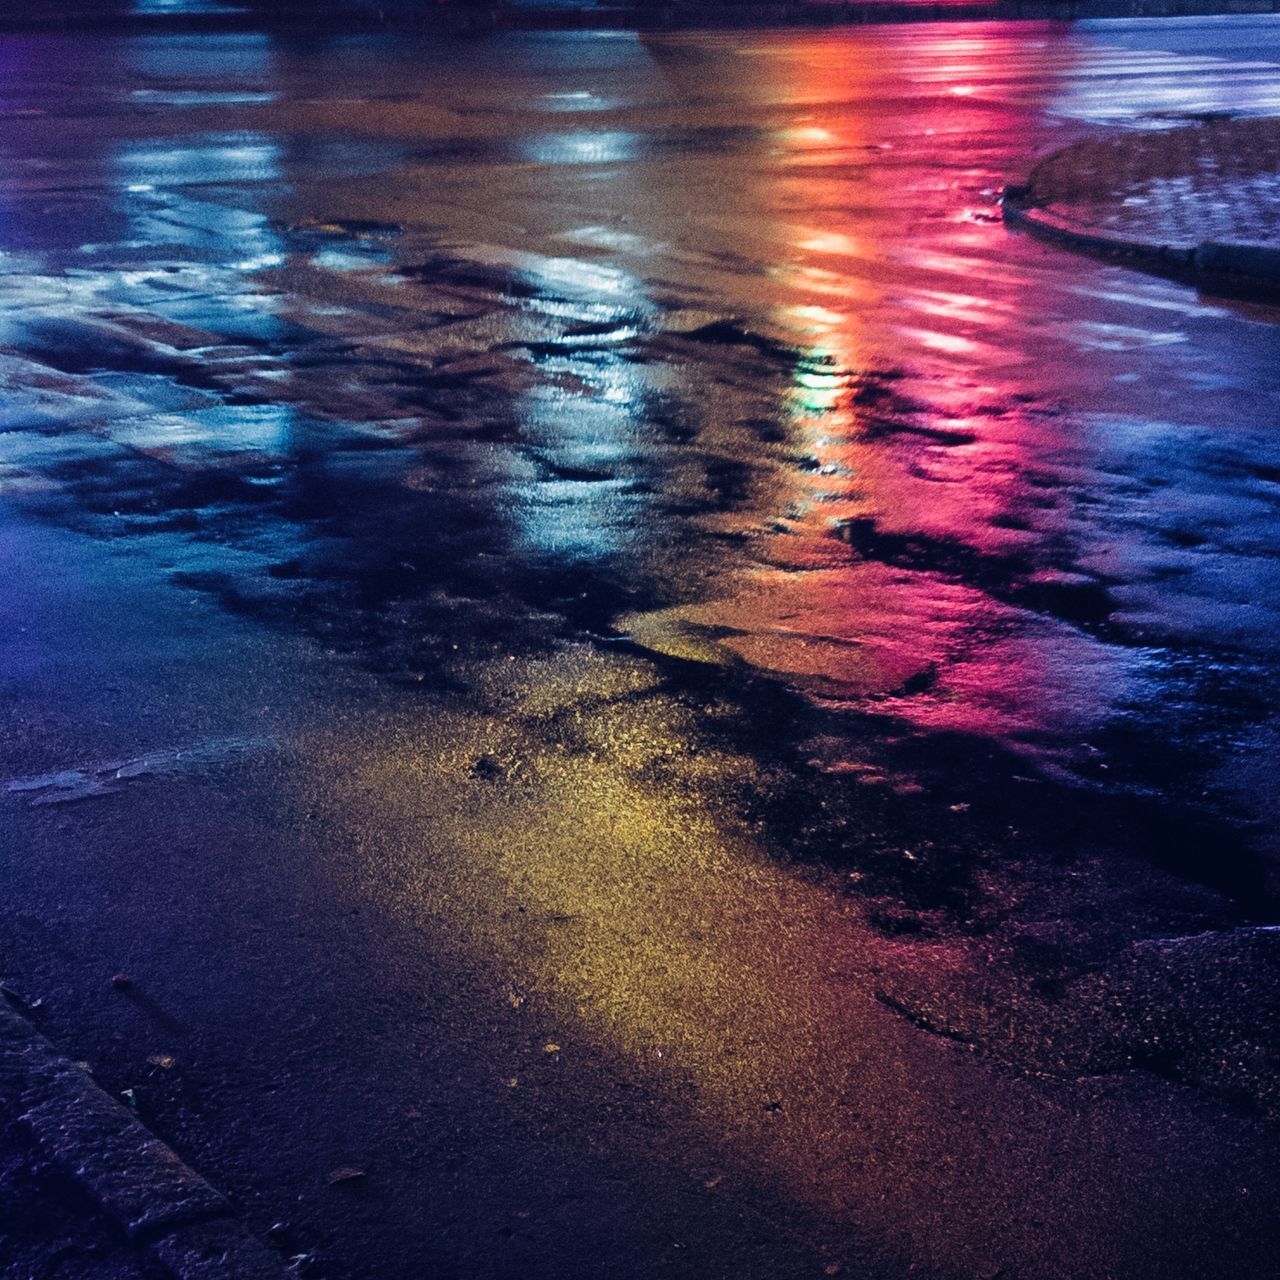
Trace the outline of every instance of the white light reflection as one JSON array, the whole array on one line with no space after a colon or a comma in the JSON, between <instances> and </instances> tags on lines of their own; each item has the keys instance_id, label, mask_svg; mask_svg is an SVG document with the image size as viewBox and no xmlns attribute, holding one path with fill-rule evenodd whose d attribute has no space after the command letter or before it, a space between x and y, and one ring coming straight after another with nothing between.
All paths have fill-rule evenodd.
<instances>
[{"instance_id":1,"label":"white light reflection","mask_svg":"<svg viewBox=\"0 0 1280 1280\"><path fill-rule=\"evenodd\" d=\"M250 199L255 184L280 180L280 146L265 134L203 135L177 143L123 143L110 159L119 209L127 220L130 239L156 247L144 271L116 269L113 292L166 317L210 334L211 344L229 333L268 340L278 335L277 296L254 280L254 274L285 263L285 245L265 214L204 197L192 188L218 183L220 197L230 188ZM166 297L154 298L154 286L163 279ZM129 297L135 286L143 292L135 299Z\"/></svg>"},{"instance_id":2,"label":"white light reflection","mask_svg":"<svg viewBox=\"0 0 1280 1280\"><path fill-rule=\"evenodd\" d=\"M113 423L110 434L115 443L178 465L188 462L199 469L218 460L242 464L246 455L269 459L278 458L287 452L295 433L296 413L292 405L290 404L221 405L187 414L156 414L134 417Z\"/></svg>"},{"instance_id":3,"label":"white light reflection","mask_svg":"<svg viewBox=\"0 0 1280 1280\"><path fill-rule=\"evenodd\" d=\"M630 131L579 131L570 133L530 137L524 140L521 146L522 158L540 164L606 164L632 160L637 154L637 135Z\"/></svg>"},{"instance_id":4,"label":"white light reflection","mask_svg":"<svg viewBox=\"0 0 1280 1280\"><path fill-rule=\"evenodd\" d=\"M220 0L133 0L133 8L135 13L142 15L173 14L200 14L217 12L226 8Z\"/></svg>"},{"instance_id":5,"label":"white light reflection","mask_svg":"<svg viewBox=\"0 0 1280 1280\"><path fill-rule=\"evenodd\" d=\"M642 368L608 351L589 361L570 356L562 363L585 388L572 394L553 386L537 387L525 397L523 417L526 437L549 473L517 485L514 506L521 545L558 564L592 564L614 555L631 543L644 538L647 525L639 508L651 498L635 484L641 461L646 390Z\"/></svg>"},{"instance_id":6,"label":"white light reflection","mask_svg":"<svg viewBox=\"0 0 1280 1280\"><path fill-rule=\"evenodd\" d=\"M1091 42L1077 69L1064 77L1061 90L1050 106L1055 113L1094 123L1121 122L1149 127L1173 127L1194 115L1224 112L1233 115L1280 114L1280 63L1261 60L1236 61L1225 58L1142 47L1139 55L1115 49L1117 38L1124 43L1124 32L1113 24L1083 22L1076 28L1079 37ZM1251 25L1267 29L1272 38L1280 32L1280 22L1271 14L1250 16ZM1160 19L1165 31L1175 37L1181 24L1177 18ZM1142 24L1129 24L1141 36ZM1091 45L1096 34L1100 44Z\"/></svg>"},{"instance_id":7,"label":"white light reflection","mask_svg":"<svg viewBox=\"0 0 1280 1280\"><path fill-rule=\"evenodd\" d=\"M546 292L529 305L566 325L567 333L554 355L541 357L539 382L522 399L522 431L532 469L513 469L505 483L520 545L557 568L592 565L646 541L650 524L641 508L652 500L650 487L642 484L653 373L649 367L629 358L625 343L641 329L652 312L641 278L609 262L506 252L501 256ZM572 333L585 322L592 332L579 342Z\"/></svg>"}]
</instances>

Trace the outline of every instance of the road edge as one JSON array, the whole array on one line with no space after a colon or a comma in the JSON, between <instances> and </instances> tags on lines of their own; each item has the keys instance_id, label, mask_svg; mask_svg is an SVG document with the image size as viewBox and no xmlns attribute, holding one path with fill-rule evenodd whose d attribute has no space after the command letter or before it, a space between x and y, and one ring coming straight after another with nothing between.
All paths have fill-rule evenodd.
<instances>
[{"instance_id":1,"label":"road edge","mask_svg":"<svg viewBox=\"0 0 1280 1280\"><path fill-rule=\"evenodd\" d=\"M1120 260L1125 264L1188 283L1215 294L1272 303L1280 301L1280 248L1264 245L1206 241L1190 247L1109 235L1060 217L1033 203L1028 183L1008 183L999 198L1005 225L1028 231L1042 239L1083 253Z\"/></svg>"},{"instance_id":2,"label":"road edge","mask_svg":"<svg viewBox=\"0 0 1280 1280\"><path fill-rule=\"evenodd\" d=\"M86 1069L69 1060L25 1017L0 994L0 1106L26 1131L40 1154L70 1175L131 1242L178 1280L284 1280L291 1275L280 1258L239 1220L230 1201L138 1121L132 1113L97 1084Z\"/></svg>"}]
</instances>

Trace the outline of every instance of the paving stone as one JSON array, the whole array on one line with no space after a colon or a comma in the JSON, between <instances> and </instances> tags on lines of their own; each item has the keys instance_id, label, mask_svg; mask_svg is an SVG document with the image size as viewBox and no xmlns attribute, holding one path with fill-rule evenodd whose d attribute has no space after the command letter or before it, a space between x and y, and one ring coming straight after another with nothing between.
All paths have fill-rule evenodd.
<instances>
[{"instance_id":1,"label":"paving stone","mask_svg":"<svg viewBox=\"0 0 1280 1280\"><path fill-rule=\"evenodd\" d=\"M230 1214L231 1208L225 1198L178 1159L177 1155L150 1134L122 1108L84 1077L96 1094L67 1091L25 1112L21 1118L45 1153L75 1175L102 1207L132 1238L155 1235L179 1224Z\"/></svg>"},{"instance_id":2,"label":"paving stone","mask_svg":"<svg viewBox=\"0 0 1280 1280\"><path fill-rule=\"evenodd\" d=\"M158 1263L146 1257L144 1250L126 1240L86 1194L43 1157L20 1125L0 1123L0 1276L7 1280L159 1280L162 1273Z\"/></svg>"},{"instance_id":3,"label":"paving stone","mask_svg":"<svg viewBox=\"0 0 1280 1280\"><path fill-rule=\"evenodd\" d=\"M1208 121L1179 127L1116 131L1070 145L1039 162L1030 175L1022 202L1076 231L1132 242L1190 250L1203 243L1259 245L1280 245L1280 118L1248 118Z\"/></svg>"},{"instance_id":4,"label":"paving stone","mask_svg":"<svg viewBox=\"0 0 1280 1280\"><path fill-rule=\"evenodd\" d=\"M232 1213L227 1199L186 1165L93 1080L89 1074L61 1056L27 1021L6 1006L0 1008L0 1095L11 1115L16 1115L45 1155L73 1175L101 1207L132 1237L155 1235L177 1225Z\"/></svg>"},{"instance_id":5,"label":"paving stone","mask_svg":"<svg viewBox=\"0 0 1280 1280\"><path fill-rule=\"evenodd\" d=\"M36 1032L31 1023L13 1010L0 997L0 1097L11 1114L40 1100L32 1092L33 1087L43 1082L50 1082L61 1072L71 1065L57 1055L50 1044Z\"/></svg>"}]
</instances>

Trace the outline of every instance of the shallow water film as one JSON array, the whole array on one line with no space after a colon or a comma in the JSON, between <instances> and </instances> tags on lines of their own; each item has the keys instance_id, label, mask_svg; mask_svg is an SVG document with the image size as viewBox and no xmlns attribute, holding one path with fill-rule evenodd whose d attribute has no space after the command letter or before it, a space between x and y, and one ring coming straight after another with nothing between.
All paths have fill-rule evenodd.
<instances>
[{"instance_id":1,"label":"shallow water film","mask_svg":"<svg viewBox=\"0 0 1280 1280\"><path fill-rule=\"evenodd\" d=\"M0 973L56 1042L212 1182L300 1273L328 1277L918 1277L1025 1280L1279 1275L1280 931L1275 757L1280 738L1280 311L1070 252L1005 227L998 197L1040 155L1092 134L1280 113L1280 22L1238 18L674 34L24 36L0 40L0 807Z\"/></svg>"}]
</instances>

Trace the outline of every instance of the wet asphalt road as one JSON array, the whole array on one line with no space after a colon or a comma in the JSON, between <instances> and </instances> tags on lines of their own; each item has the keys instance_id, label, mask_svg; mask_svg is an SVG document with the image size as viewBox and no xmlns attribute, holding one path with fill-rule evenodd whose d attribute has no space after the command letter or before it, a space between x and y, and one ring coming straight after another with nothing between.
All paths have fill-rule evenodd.
<instances>
[{"instance_id":1,"label":"wet asphalt road","mask_svg":"<svg viewBox=\"0 0 1280 1280\"><path fill-rule=\"evenodd\" d=\"M1097 128L1160 128L1206 112L1280 110L1280 23L1233 21L925 26L830 34L510 36L474 43L239 37L7 40L0 48L0 486L4 976L44 1002L46 1029L242 1205L255 1226L321 1276L1167 1277L1276 1275L1277 901L1274 770L1280 472L1276 315L1052 250L1002 228L995 196L1033 155ZM368 1176L329 1188L340 1166Z\"/></svg>"}]
</instances>

